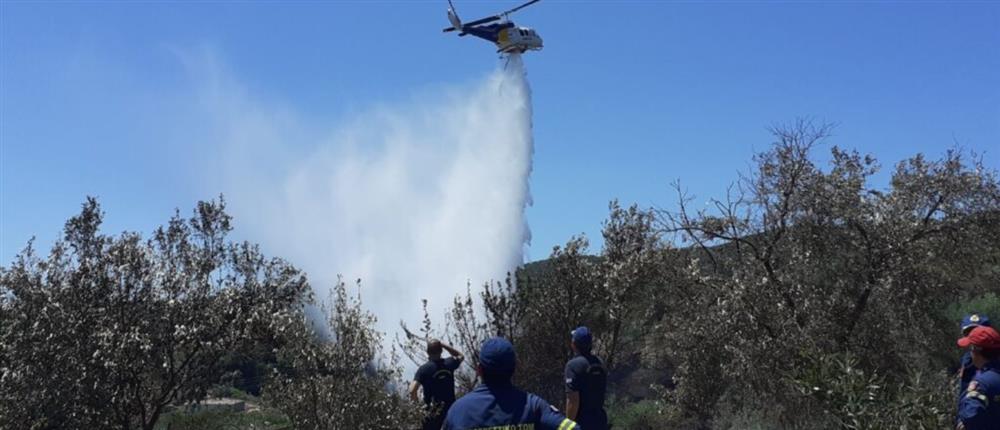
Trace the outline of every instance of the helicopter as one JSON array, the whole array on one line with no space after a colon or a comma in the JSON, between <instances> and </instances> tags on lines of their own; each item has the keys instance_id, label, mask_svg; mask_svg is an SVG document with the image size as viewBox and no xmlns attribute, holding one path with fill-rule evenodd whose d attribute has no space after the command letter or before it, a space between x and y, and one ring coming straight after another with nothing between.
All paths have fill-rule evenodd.
<instances>
[{"instance_id":1,"label":"helicopter","mask_svg":"<svg viewBox=\"0 0 1000 430\"><path fill-rule=\"evenodd\" d=\"M510 14L536 3L541 0L532 0L514 8L498 14L463 24L459 18L451 1L449 0L448 18L453 26L443 29L444 32L458 31L459 37L469 34L494 43L498 47L497 52L503 54L521 54L527 51L541 50L543 46L541 37L533 30L529 28L516 26L509 18Z\"/></svg>"}]
</instances>

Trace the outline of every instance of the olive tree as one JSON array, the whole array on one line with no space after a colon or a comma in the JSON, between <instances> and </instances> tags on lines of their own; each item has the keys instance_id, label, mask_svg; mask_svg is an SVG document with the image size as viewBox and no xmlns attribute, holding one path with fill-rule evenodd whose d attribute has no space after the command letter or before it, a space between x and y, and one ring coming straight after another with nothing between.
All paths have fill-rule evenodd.
<instances>
[{"instance_id":1,"label":"olive tree","mask_svg":"<svg viewBox=\"0 0 1000 430\"><path fill-rule=\"evenodd\" d=\"M0 428L84 428L151 429L169 404L201 400L223 372L219 367L225 354L245 348L269 332L273 316L298 307L308 298L308 285L302 273L281 259L266 259L255 245L226 241L232 225L222 202L201 202L188 220L177 214L145 241L137 232L110 236L100 232L103 214L96 200L89 197L79 214L66 223L62 240L58 241L45 258L38 256L30 243L10 266L0 269Z\"/></svg>"},{"instance_id":2,"label":"olive tree","mask_svg":"<svg viewBox=\"0 0 1000 430\"><path fill-rule=\"evenodd\" d=\"M451 308L446 310L443 328L435 330L430 316L427 310L427 301L423 299L424 317L420 327L415 334L402 320L400 325L405 337L397 336L395 343L409 360L418 366L425 362L427 341L431 339L443 340L463 352L467 358L462 366L454 373L459 394L473 389L479 382L476 372L479 362L478 352L483 342L495 336L500 336L510 339L519 339L524 320L522 314L525 308L519 295L514 276L509 274L503 283L495 281L484 283L474 296L471 287L467 285L466 295L455 295ZM520 357L521 363L526 362Z\"/></svg>"},{"instance_id":3,"label":"olive tree","mask_svg":"<svg viewBox=\"0 0 1000 430\"><path fill-rule=\"evenodd\" d=\"M810 158L811 151L829 136L831 128L802 121L772 130L776 140L771 149L756 156L754 170L734 184L725 199L713 200L707 210L690 210L690 198L682 193L678 211L660 211L660 227L694 247L687 256L686 270L674 280L670 298L676 310L665 315L656 331L679 366L676 401L687 413L708 419L721 403L774 410L777 426L797 427L804 407L815 407L816 416L827 416L830 423L847 423L836 411L844 411L796 389L817 367L838 368L817 358L840 353L854 368L873 378L884 378L889 390L880 394L885 400L902 396L911 380L937 381L935 374L947 367L934 352L951 349L954 323L940 317L949 303L976 288L969 283L978 277L997 248L996 217L1000 210L1000 189L995 172L961 151L948 151L942 159L933 161L919 155L897 164L887 188L872 187L872 177L880 167L874 158L832 147L829 169L824 170ZM946 423L947 403L919 411L935 415L920 422Z\"/></svg>"},{"instance_id":4,"label":"olive tree","mask_svg":"<svg viewBox=\"0 0 1000 430\"><path fill-rule=\"evenodd\" d=\"M564 395L563 367L572 354L569 344L570 333L576 326L587 325L595 334L594 352L603 359L613 385L618 380L622 369L637 368L646 327L655 308L652 298L661 285L670 248L659 239L661 233L655 226L655 213L633 205L624 209L616 200L609 203L609 214L602 227L603 246L597 256L589 253L589 243L585 237L573 237L562 247L555 247L546 265L519 283L519 300L523 322L515 346L524 358L520 372L525 385L553 402L560 403Z\"/></svg>"},{"instance_id":5,"label":"olive tree","mask_svg":"<svg viewBox=\"0 0 1000 430\"><path fill-rule=\"evenodd\" d=\"M597 295L594 316L598 321L592 322L598 329L598 351L603 357L608 368L614 370L621 364L635 365L639 357L640 345L647 324L657 310L651 300L664 286L665 272L672 263L671 247L661 240L661 232L655 227L655 212L634 205L623 209L616 200L609 203L609 215L603 224L602 235L604 239L598 271Z\"/></svg>"},{"instance_id":6,"label":"olive tree","mask_svg":"<svg viewBox=\"0 0 1000 430\"><path fill-rule=\"evenodd\" d=\"M264 387L264 395L268 402L286 414L297 429L396 429L416 427L421 417L420 409L406 399L402 392L405 387L395 351L384 354L382 346L383 334L375 329L376 317L361 307L360 288L356 296L349 294L342 280L332 290L330 304L332 308L326 311L329 339L321 339L316 336L313 324L300 313L284 313L276 322L276 331L283 334L284 346L278 351L278 361L284 365L275 368L270 383Z\"/></svg>"}]
</instances>

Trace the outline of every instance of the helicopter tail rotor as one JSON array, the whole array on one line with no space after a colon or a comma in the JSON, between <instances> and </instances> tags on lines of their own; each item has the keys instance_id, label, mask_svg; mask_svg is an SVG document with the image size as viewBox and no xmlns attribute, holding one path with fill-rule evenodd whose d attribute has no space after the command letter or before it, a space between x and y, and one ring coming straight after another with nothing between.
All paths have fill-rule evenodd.
<instances>
[{"instance_id":1,"label":"helicopter tail rotor","mask_svg":"<svg viewBox=\"0 0 1000 430\"><path fill-rule=\"evenodd\" d=\"M452 25L452 27L442 30L445 32L460 30L463 28L461 21L457 14L451 1L452 0L448 0L449 6L447 13L448 18Z\"/></svg>"}]
</instances>

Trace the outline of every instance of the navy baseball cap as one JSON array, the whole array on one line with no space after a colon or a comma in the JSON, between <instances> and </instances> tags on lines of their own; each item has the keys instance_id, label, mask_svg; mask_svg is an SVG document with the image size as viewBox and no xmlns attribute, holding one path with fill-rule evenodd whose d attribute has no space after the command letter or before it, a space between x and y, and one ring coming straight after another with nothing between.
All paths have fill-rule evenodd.
<instances>
[{"instance_id":1,"label":"navy baseball cap","mask_svg":"<svg viewBox=\"0 0 1000 430\"><path fill-rule=\"evenodd\" d=\"M979 326L991 326L990 320L987 316L979 314L973 314L967 315L963 318L961 327L963 332L972 328Z\"/></svg>"},{"instance_id":2,"label":"navy baseball cap","mask_svg":"<svg viewBox=\"0 0 1000 430\"><path fill-rule=\"evenodd\" d=\"M575 344L580 347L586 348L592 345L592 335L589 329L585 326L581 326L574 329L571 333L572 339Z\"/></svg>"},{"instance_id":3,"label":"navy baseball cap","mask_svg":"<svg viewBox=\"0 0 1000 430\"><path fill-rule=\"evenodd\" d=\"M487 371L503 374L512 374L515 368L516 362L516 355L512 344L507 340L501 337L495 337L485 341L482 345L479 356L480 366Z\"/></svg>"}]
</instances>

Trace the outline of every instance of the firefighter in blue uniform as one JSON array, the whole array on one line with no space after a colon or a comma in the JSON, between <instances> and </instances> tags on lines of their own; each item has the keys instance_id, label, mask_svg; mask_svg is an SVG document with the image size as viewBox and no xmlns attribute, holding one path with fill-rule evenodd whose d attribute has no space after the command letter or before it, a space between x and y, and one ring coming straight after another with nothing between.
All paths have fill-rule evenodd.
<instances>
[{"instance_id":1,"label":"firefighter in blue uniform","mask_svg":"<svg viewBox=\"0 0 1000 430\"><path fill-rule=\"evenodd\" d=\"M959 347L969 349L973 363L978 371L968 386L967 390L959 404L957 429L962 430L1000 430L1000 334L991 327L979 326L972 329L969 334L958 341Z\"/></svg>"},{"instance_id":2,"label":"firefighter in blue uniform","mask_svg":"<svg viewBox=\"0 0 1000 430\"><path fill-rule=\"evenodd\" d=\"M966 351L961 358L959 373L958 402L960 402L966 391L969 384L977 372L977 368L973 365L970 351ZM973 313L964 317L961 326L962 332L962 336L967 336L975 327L982 326L991 326L989 318L985 315Z\"/></svg>"},{"instance_id":3,"label":"firefighter in blue uniform","mask_svg":"<svg viewBox=\"0 0 1000 430\"><path fill-rule=\"evenodd\" d=\"M608 430L608 418L603 407L607 381L607 373L600 359L592 354L592 335L587 327L581 326L572 331L570 344L575 356L565 365L565 377L567 398L566 403L566 411L567 417L575 421L585 430Z\"/></svg>"},{"instance_id":4,"label":"firefighter in blue uniform","mask_svg":"<svg viewBox=\"0 0 1000 430\"><path fill-rule=\"evenodd\" d=\"M437 340L430 340L427 345L428 361L418 369L410 386L410 395L412 400L416 401L419 386L423 388L423 399L426 414L422 426L422 430L440 430L448 410L455 400L454 377L454 371L458 369L464 359L463 355L452 347ZM447 351L451 356L447 358L442 358L442 351Z\"/></svg>"},{"instance_id":5,"label":"firefighter in blue uniform","mask_svg":"<svg viewBox=\"0 0 1000 430\"><path fill-rule=\"evenodd\" d=\"M499 430L582 430L574 421L568 419L545 401L537 396L514 387L511 380L516 366L516 357L512 344L504 338L497 337L488 340L482 345L479 357L480 363L477 370L482 382L479 386L455 402L448 412L443 429L450 430L494 429Z\"/></svg>"}]
</instances>

